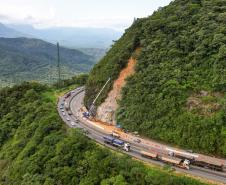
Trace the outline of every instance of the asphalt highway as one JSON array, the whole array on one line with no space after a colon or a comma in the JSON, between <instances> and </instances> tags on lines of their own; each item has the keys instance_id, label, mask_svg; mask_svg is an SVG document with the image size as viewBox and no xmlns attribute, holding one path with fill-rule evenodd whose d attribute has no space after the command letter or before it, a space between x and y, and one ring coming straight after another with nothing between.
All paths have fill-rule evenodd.
<instances>
[{"instance_id":1,"label":"asphalt highway","mask_svg":"<svg viewBox=\"0 0 226 185\"><path fill-rule=\"evenodd\" d=\"M131 152L126 152L105 143L104 144L103 136L110 134L102 128L92 124L90 121L82 116L82 112L81 110L83 106L83 102L85 91L84 87L80 87L72 91L70 96L65 99L66 95L62 96L58 101L57 109L62 119L69 127L73 128L77 128L81 130L88 137L105 146L110 148L124 153L145 162L155 164L161 166L166 165L163 162L146 158L140 155L140 151L146 150L152 148L152 142L147 142L136 136L132 136L123 140L130 143L131 147ZM195 166L191 166L190 170L187 170L180 168L174 166L173 168L177 171L181 172L206 179L226 184L226 172L219 172ZM65 103L69 105L72 115L69 115L65 108ZM142 142L140 143L135 142L136 139L141 139ZM164 146L160 144L158 146L160 151ZM173 147L167 147L171 149ZM184 152L183 150L178 152ZM198 154L194 154L194 156L196 155ZM204 157L206 156L201 156Z\"/></svg>"}]
</instances>

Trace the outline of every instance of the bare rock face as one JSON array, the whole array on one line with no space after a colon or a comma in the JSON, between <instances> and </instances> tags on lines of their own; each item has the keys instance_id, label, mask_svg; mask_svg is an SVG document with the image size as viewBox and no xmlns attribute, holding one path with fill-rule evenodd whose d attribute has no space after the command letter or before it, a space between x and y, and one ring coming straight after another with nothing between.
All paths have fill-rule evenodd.
<instances>
[{"instance_id":1,"label":"bare rock face","mask_svg":"<svg viewBox=\"0 0 226 185\"><path fill-rule=\"evenodd\" d=\"M100 107L102 106L100 106L97 110L97 114L96 119L97 119L103 122L111 124L116 124L114 120L114 116L115 112L112 108L113 107L105 106Z\"/></svg>"},{"instance_id":2,"label":"bare rock face","mask_svg":"<svg viewBox=\"0 0 226 185\"><path fill-rule=\"evenodd\" d=\"M115 113L118 107L117 101L121 98L121 90L124 86L126 82L126 78L131 75L135 73L134 67L136 63L136 61L135 59L131 57L128 62L128 63L127 67L122 70L118 78L114 83L113 85L113 89L109 92L108 96L105 100L97 109L96 119L98 120L106 123L115 125L116 124L115 117Z\"/></svg>"},{"instance_id":3,"label":"bare rock face","mask_svg":"<svg viewBox=\"0 0 226 185\"><path fill-rule=\"evenodd\" d=\"M221 109L221 106L217 99L218 98L223 96L223 94L216 92L212 93L203 90L195 94L192 94L187 100L186 106L189 111L203 116L211 116L213 115Z\"/></svg>"}]
</instances>

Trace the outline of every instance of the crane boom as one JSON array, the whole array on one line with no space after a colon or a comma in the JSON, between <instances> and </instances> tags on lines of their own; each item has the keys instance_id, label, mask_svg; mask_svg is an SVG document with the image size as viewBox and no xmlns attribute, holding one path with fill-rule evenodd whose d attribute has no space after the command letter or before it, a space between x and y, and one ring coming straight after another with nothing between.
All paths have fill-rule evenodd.
<instances>
[{"instance_id":1,"label":"crane boom","mask_svg":"<svg viewBox=\"0 0 226 185\"><path fill-rule=\"evenodd\" d=\"M89 115L93 114L94 105L96 101L106 86L109 82L111 78L109 76L109 78L104 85L96 97L93 101L91 106L89 110Z\"/></svg>"},{"instance_id":2,"label":"crane boom","mask_svg":"<svg viewBox=\"0 0 226 185\"><path fill-rule=\"evenodd\" d=\"M104 85L94 100L92 104L95 104L96 101L106 86L110 80L110 76L109 78Z\"/></svg>"}]
</instances>

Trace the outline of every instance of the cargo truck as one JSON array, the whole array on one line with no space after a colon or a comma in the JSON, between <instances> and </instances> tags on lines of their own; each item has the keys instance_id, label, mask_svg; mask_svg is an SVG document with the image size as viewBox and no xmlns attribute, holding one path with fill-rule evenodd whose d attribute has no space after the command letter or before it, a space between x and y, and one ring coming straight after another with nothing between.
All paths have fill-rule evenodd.
<instances>
[{"instance_id":1,"label":"cargo truck","mask_svg":"<svg viewBox=\"0 0 226 185\"><path fill-rule=\"evenodd\" d=\"M153 159L165 162L165 163L169 164L185 169L189 170L190 168L190 161L186 159L182 159L170 156L164 155L159 155L158 153L154 152L152 152L140 151L140 154L144 157Z\"/></svg>"},{"instance_id":2,"label":"cargo truck","mask_svg":"<svg viewBox=\"0 0 226 185\"><path fill-rule=\"evenodd\" d=\"M117 139L111 136L104 136L103 138L105 143L109 144L113 146L121 148L121 149L126 151L127 152L131 151L130 150L130 145L129 143L125 143L124 141Z\"/></svg>"}]
</instances>

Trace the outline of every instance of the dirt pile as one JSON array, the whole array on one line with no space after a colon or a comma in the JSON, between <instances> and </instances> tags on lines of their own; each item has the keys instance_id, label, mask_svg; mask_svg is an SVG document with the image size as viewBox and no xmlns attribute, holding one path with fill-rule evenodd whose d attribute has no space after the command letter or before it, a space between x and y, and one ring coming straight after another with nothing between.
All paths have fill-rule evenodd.
<instances>
[{"instance_id":1,"label":"dirt pile","mask_svg":"<svg viewBox=\"0 0 226 185\"><path fill-rule=\"evenodd\" d=\"M121 98L121 89L125 86L126 82L126 78L133 74L134 74L135 70L134 69L136 63L136 59L132 57L131 57L128 62L127 67L122 70L119 75L118 79L114 82L113 87L113 89L109 92L108 96L102 104L98 107L96 117L97 120L110 124L116 124L115 117L115 112L118 107L117 101ZM137 49L136 52L137 54L139 51L139 49Z\"/></svg>"}]
</instances>

